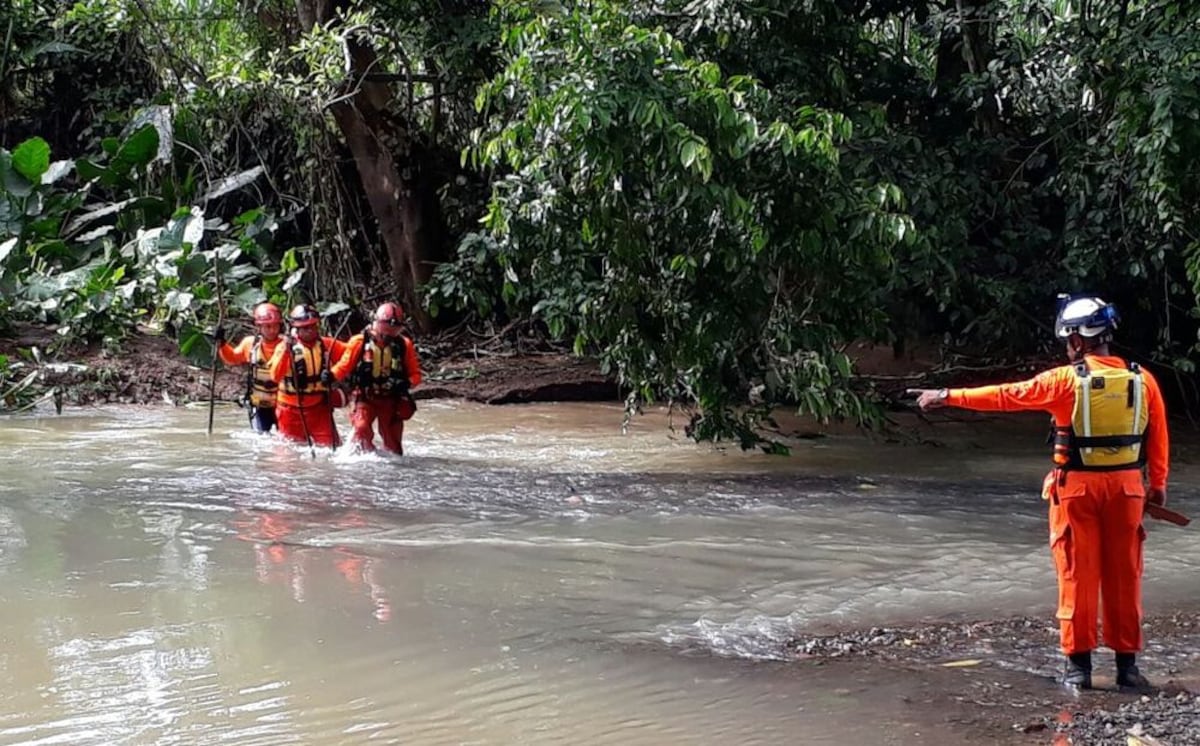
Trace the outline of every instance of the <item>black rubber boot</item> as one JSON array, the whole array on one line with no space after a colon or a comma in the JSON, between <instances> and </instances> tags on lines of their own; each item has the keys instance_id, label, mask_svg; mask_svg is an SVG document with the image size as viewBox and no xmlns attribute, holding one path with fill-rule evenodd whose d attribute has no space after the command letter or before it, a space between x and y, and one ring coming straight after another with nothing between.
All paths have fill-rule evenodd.
<instances>
[{"instance_id":1,"label":"black rubber boot","mask_svg":"<svg viewBox=\"0 0 1200 746\"><path fill-rule=\"evenodd\" d=\"M1092 689L1092 670L1091 651L1067 655L1062 681L1063 686L1072 691L1087 690Z\"/></svg>"},{"instance_id":2,"label":"black rubber boot","mask_svg":"<svg viewBox=\"0 0 1200 746\"><path fill-rule=\"evenodd\" d=\"M1118 688L1124 691L1139 692L1147 692L1154 691L1154 687L1140 672L1136 664L1136 653L1116 653L1117 676L1116 681Z\"/></svg>"}]
</instances>

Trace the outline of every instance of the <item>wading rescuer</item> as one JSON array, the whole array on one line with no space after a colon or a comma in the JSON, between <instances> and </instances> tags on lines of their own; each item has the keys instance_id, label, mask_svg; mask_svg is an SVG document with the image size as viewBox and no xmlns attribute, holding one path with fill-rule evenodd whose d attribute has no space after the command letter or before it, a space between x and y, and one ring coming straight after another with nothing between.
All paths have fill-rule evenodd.
<instances>
[{"instance_id":1,"label":"wading rescuer","mask_svg":"<svg viewBox=\"0 0 1200 746\"><path fill-rule=\"evenodd\" d=\"M1089 689L1092 685L1092 652L1097 646L1097 619L1103 597L1103 642L1116 653L1117 685L1125 690L1147 690L1152 687L1136 666L1136 654L1143 647L1141 581L1145 532L1142 525L1145 502L1165 506L1169 459L1166 412L1159 386L1150 373L1108 351L1118 317L1114 307L1096 297L1061 298L1055 333L1065 342L1069 364L1048 370L1027 381L965 389L913 390L922 409L950 406L983 411L1045 410L1053 416L1054 468L1044 481L1043 498L1049 501L1050 544L1058 576L1061 646L1067 658L1062 682L1070 689ZM1142 467L1147 465L1149 488L1144 488Z\"/></svg>"},{"instance_id":2,"label":"wading rescuer","mask_svg":"<svg viewBox=\"0 0 1200 746\"><path fill-rule=\"evenodd\" d=\"M283 319L279 308L272 303L261 303L254 308L252 318L257 334L245 336L235 348L226 342L225 331L221 326L217 328L214 335L220 360L227 365L248 365L245 400L249 409L249 418L252 429L258 433L267 433L277 424L275 411L277 383L271 377L268 364L280 340L280 333Z\"/></svg>"},{"instance_id":3,"label":"wading rescuer","mask_svg":"<svg viewBox=\"0 0 1200 746\"><path fill-rule=\"evenodd\" d=\"M289 315L289 324L294 338L285 336L268 363L272 380L279 384L276 408L279 433L288 440L326 447L338 447L340 442L333 416L333 408L343 406L345 402L343 391L333 388L334 379L330 366L344 355L345 345L334 338L321 336L319 332L320 315L314 306L298 304Z\"/></svg>"},{"instance_id":4,"label":"wading rescuer","mask_svg":"<svg viewBox=\"0 0 1200 746\"><path fill-rule=\"evenodd\" d=\"M334 376L338 381L350 379L353 405L350 416L356 446L364 452L374 451L373 423L377 422L384 449L397 454L403 454L402 441L405 421L412 417L417 407L409 390L423 381L414 342L400 333L404 310L397 304L388 302L379 306L368 328L348 341L345 352L333 369Z\"/></svg>"}]
</instances>

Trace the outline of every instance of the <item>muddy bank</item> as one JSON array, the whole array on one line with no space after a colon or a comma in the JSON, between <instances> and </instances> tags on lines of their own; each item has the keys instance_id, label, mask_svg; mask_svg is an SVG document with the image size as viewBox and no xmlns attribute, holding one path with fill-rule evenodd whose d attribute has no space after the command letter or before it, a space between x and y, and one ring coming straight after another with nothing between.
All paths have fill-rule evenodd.
<instances>
[{"instance_id":1,"label":"muddy bank","mask_svg":"<svg viewBox=\"0 0 1200 746\"><path fill-rule=\"evenodd\" d=\"M23 350L37 348L43 352L42 364L26 359L25 365L40 367L39 385L47 389L58 387L66 404L75 405L107 403L180 405L210 399L210 389L218 401L237 401L246 389L246 369L219 367L213 389L209 369L192 366L179 352L175 342L165 336L145 332L134 335L111 350L97 344L84 349L64 350L51 357L47 352L56 341L53 327L19 323L7 337L0 337L0 354L20 361ZM493 404L548 401L618 401L619 391L614 379L601 373L597 361L552 350L521 350L514 345L477 345L468 340L441 340L425 345L418 340L425 382L413 392L416 399L457 398Z\"/></svg>"},{"instance_id":2,"label":"muddy bank","mask_svg":"<svg viewBox=\"0 0 1200 746\"><path fill-rule=\"evenodd\" d=\"M1175 746L1200 744L1200 702L1194 693L1200 690L1200 611L1181 611L1145 619L1147 649L1139 658L1139 666L1159 690L1146 694L1120 692L1115 688L1112 654L1103 648L1094 655L1096 689L1073 696L1057 686L1056 679L1062 659L1058 649L1058 629L1052 618L1017 617L1012 619L930 623L898 627L876 627L853 630L817 630L791 640L787 648L798 665L874 665L911 671L917 680L940 680L943 684L924 705L945 708L946 721L960 725L967 734L993 742L1119 745L1143 743Z\"/></svg>"},{"instance_id":3,"label":"muddy bank","mask_svg":"<svg viewBox=\"0 0 1200 746\"><path fill-rule=\"evenodd\" d=\"M491 404L562 401L618 401L624 397L613 376L603 373L596 358L574 356L564 347L550 343L533 331L513 325L486 335L465 327L417 342L426 381L413 394L418 398L458 398ZM210 368L188 364L172 339L144 328L110 349L100 345L61 348L53 326L18 322L6 333L0 333L0 354L33 366L27 352L35 347L43 353L39 385L44 389L59 387L65 404L81 405L103 403L178 405L210 399ZM890 348L859 343L850 349L860 380L891 400L903 399L905 387L959 385L1022 377L1035 371L1042 360L1003 361L989 365L973 365L964 357L946 358L932 345L910 347L903 356L895 356ZM218 366L214 395L220 401L236 401L246 387L245 369Z\"/></svg>"}]
</instances>

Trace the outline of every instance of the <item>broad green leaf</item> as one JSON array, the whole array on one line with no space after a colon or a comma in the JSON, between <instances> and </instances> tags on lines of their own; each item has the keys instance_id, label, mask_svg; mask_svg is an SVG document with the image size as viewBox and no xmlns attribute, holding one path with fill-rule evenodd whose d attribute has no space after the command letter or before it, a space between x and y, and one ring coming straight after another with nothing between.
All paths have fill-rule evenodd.
<instances>
[{"instance_id":1,"label":"broad green leaf","mask_svg":"<svg viewBox=\"0 0 1200 746\"><path fill-rule=\"evenodd\" d=\"M306 268L302 268L290 273L284 282L281 288L284 292L289 292L301 282L306 272Z\"/></svg>"},{"instance_id":2,"label":"broad green leaf","mask_svg":"<svg viewBox=\"0 0 1200 746\"><path fill-rule=\"evenodd\" d=\"M264 208L258 207L246 211L235 217L233 221L234 225L243 226L249 226L257 221L266 214Z\"/></svg>"},{"instance_id":3,"label":"broad green leaf","mask_svg":"<svg viewBox=\"0 0 1200 746\"><path fill-rule=\"evenodd\" d=\"M109 173L107 168L100 166L85 158L80 158L75 163L76 171L84 181L89 181L102 178Z\"/></svg>"},{"instance_id":4,"label":"broad green leaf","mask_svg":"<svg viewBox=\"0 0 1200 746\"><path fill-rule=\"evenodd\" d=\"M57 182L68 174L73 170L75 165L73 161L67 160L62 160L51 163L45 173L42 174L40 183L44 185L51 185Z\"/></svg>"},{"instance_id":5,"label":"broad green leaf","mask_svg":"<svg viewBox=\"0 0 1200 746\"><path fill-rule=\"evenodd\" d=\"M283 257L280 262L280 270L288 274L295 271L300 267L295 248L286 250Z\"/></svg>"},{"instance_id":6,"label":"broad green leaf","mask_svg":"<svg viewBox=\"0 0 1200 746\"><path fill-rule=\"evenodd\" d=\"M205 223L203 218L204 212L198 208L193 207L190 216L184 219L184 226L182 234L182 241L193 246L199 246L205 234Z\"/></svg>"},{"instance_id":7,"label":"broad green leaf","mask_svg":"<svg viewBox=\"0 0 1200 746\"><path fill-rule=\"evenodd\" d=\"M12 163L12 168L32 184L40 183L42 175L48 170L50 163L50 146L42 137L34 137L20 143L11 153Z\"/></svg>"},{"instance_id":8,"label":"broad green leaf","mask_svg":"<svg viewBox=\"0 0 1200 746\"><path fill-rule=\"evenodd\" d=\"M167 307L176 312L181 313L190 309L194 297L192 293L184 291L172 290L165 297L164 301Z\"/></svg>"},{"instance_id":9,"label":"broad green leaf","mask_svg":"<svg viewBox=\"0 0 1200 746\"><path fill-rule=\"evenodd\" d=\"M177 270L179 281L183 286L190 287L200 282L205 276L209 269L210 265L208 261L201 255L192 255L177 264Z\"/></svg>"},{"instance_id":10,"label":"broad green leaf","mask_svg":"<svg viewBox=\"0 0 1200 746\"><path fill-rule=\"evenodd\" d=\"M213 359L215 351L209 339L201 329L190 324L184 324L179 331L178 342L180 352L188 361L194 365L202 367L210 365Z\"/></svg>"},{"instance_id":11,"label":"broad green leaf","mask_svg":"<svg viewBox=\"0 0 1200 746\"><path fill-rule=\"evenodd\" d=\"M695 162L698 151L698 143L691 139L683 141L680 151L681 164L686 168L691 168Z\"/></svg>"},{"instance_id":12,"label":"broad green leaf","mask_svg":"<svg viewBox=\"0 0 1200 746\"><path fill-rule=\"evenodd\" d=\"M159 137L157 129L152 125L145 125L131 135L122 143L110 163L110 169L116 174L123 176L128 175L133 169L142 167L154 160L157 154L159 143Z\"/></svg>"},{"instance_id":13,"label":"broad green leaf","mask_svg":"<svg viewBox=\"0 0 1200 746\"><path fill-rule=\"evenodd\" d=\"M3 184L4 190L12 197L24 198L33 193L34 185L14 168L9 168L4 171L3 176ZM14 210L20 210L20 203L14 203Z\"/></svg>"},{"instance_id":14,"label":"broad green leaf","mask_svg":"<svg viewBox=\"0 0 1200 746\"><path fill-rule=\"evenodd\" d=\"M13 237L0 244L0 263L1 265L11 252L17 245L19 241L19 237Z\"/></svg>"}]
</instances>

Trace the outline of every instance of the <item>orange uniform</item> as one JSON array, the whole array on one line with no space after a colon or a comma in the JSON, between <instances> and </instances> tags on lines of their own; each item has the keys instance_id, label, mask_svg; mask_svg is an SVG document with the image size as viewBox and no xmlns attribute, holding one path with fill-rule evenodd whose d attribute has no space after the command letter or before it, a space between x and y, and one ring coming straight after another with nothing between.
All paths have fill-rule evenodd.
<instances>
[{"instance_id":1,"label":"orange uniform","mask_svg":"<svg viewBox=\"0 0 1200 746\"><path fill-rule=\"evenodd\" d=\"M398 454L403 454L402 441L405 421L414 416L416 405L408 389L420 384L423 379L414 343L405 336L397 335L388 340L380 339L369 330L350 338L343 355L333 367L333 375L338 381L350 379L352 387L353 405L350 416L356 445L363 451L374 451L374 426L376 419L385 450Z\"/></svg>"},{"instance_id":2,"label":"orange uniform","mask_svg":"<svg viewBox=\"0 0 1200 746\"><path fill-rule=\"evenodd\" d=\"M291 339L291 346L278 344L268 364L272 380L280 384L276 402L276 409L279 431L286 439L306 443L310 438L315 445L335 447L341 444L333 417L333 407L342 401L341 391L332 390L320 380L322 372L328 372L333 362L341 358L345 350L344 342L323 335L315 344L308 345L295 338Z\"/></svg>"},{"instance_id":3,"label":"orange uniform","mask_svg":"<svg viewBox=\"0 0 1200 746\"><path fill-rule=\"evenodd\" d=\"M1103 636L1106 645L1118 653L1135 653L1142 648L1141 574L1143 561L1145 489L1140 462L1095 471L1074 463L1066 463L1065 455L1046 482L1050 524L1050 544L1058 575L1059 595L1057 617L1060 621L1061 645L1067 655L1092 651L1097 645L1097 621L1103 597ZM1075 365L1064 365L1044 372L1028 381L966 389L949 389L945 404L980 411L1042 410L1051 413L1057 430L1068 430L1076 420L1076 403L1080 374ZM1148 419L1140 447L1140 459L1145 461L1150 487L1165 490L1168 475L1169 447L1165 405L1158 384L1150 373L1139 369ZM1086 371L1125 371L1131 368L1121 357L1086 355Z\"/></svg>"},{"instance_id":4,"label":"orange uniform","mask_svg":"<svg viewBox=\"0 0 1200 746\"><path fill-rule=\"evenodd\" d=\"M236 347L222 341L217 347L218 354L222 362L227 365L248 365L245 400L249 407L249 416L252 427L256 432L265 433L276 425L275 410L275 402L278 385L270 376L269 361L279 343L279 337L268 341L260 335L251 335L243 338Z\"/></svg>"}]
</instances>

